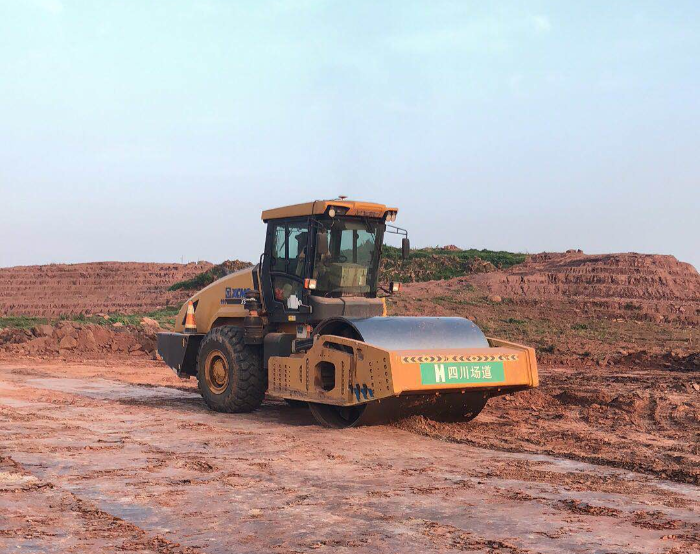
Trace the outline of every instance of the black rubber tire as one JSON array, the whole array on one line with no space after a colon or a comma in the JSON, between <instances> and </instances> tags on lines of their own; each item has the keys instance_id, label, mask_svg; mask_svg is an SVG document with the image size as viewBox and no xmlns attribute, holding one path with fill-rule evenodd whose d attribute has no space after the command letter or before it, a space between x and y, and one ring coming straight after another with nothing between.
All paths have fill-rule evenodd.
<instances>
[{"instance_id":1,"label":"black rubber tire","mask_svg":"<svg viewBox=\"0 0 700 554\"><path fill-rule=\"evenodd\" d=\"M245 413L254 411L262 404L267 387L267 375L263 368L261 348L244 344L243 328L234 326L223 326L212 329L201 342L198 356L197 373L199 390L207 406L215 411L229 413ZM207 358L214 351L218 351L227 362L228 379L226 388L219 393L212 391L207 383L205 366Z\"/></svg>"}]
</instances>

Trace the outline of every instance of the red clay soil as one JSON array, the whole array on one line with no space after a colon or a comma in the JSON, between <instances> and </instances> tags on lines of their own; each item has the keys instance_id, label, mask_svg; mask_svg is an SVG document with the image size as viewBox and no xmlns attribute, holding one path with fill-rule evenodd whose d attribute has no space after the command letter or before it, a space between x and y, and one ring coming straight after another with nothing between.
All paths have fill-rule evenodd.
<instances>
[{"instance_id":1,"label":"red clay soil","mask_svg":"<svg viewBox=\"0 0 700 554\"><path fill-rule=\"evenodd\" d=\"M655 322L637 318L640 314L623 310L614 314L596 312L579 299L553 298L543 301L517 299L489 295L472 285L469 276L450 280L408 284L402 287L401 293L387 299L389 315L426 316L456 316L471 319L489 336L508 340L536 348L539 361L551 365L606 366L611 365L641 365L648 367L697 370L700 349L700 325L674 321Z\"/></svg>"},{"instance_id":2,"label":"red clay soil","mask_svg":"<svg viewBox=\"0 0 700 554\"><path fill-rule=\"evenodd\" d=\"M516 302L537 303L566 300L573 301L586 313L601 313L609 315L623 314L653 321L675 321L697 325L700 321L700 275L692 265L678 261L675 257L666 255L650 255L631 253L620 254L586 255L579 251L570 251L566 253L545 253L532 256L524 263L508 270L475 275L469 278L469 282L490 294L509 298Z\"/></svg>"},{"instance_id":3,"label":"red clay soil","mask_svg":"<svg viewBox=\"0 0 700 554\"><path fill-rule=\"evenodd\" d=\"M24 552L194 554L240 552L402 554L469 552L508 554L552 553L685 554L700 552L700 514L696 482L698 462L692 417L697 417L697 392L668 375L636 372L623 381L603 372L590 381L582 373L543 371L543 392L492 401L478 419L458 429L378 426L344 430L324 429L314 423L309 412L270 398L253 414L220 414L208 410L196 392L193 380L181 382L160 362L134 359L85 364L14 359L0 362L0 552ZM566 458L587 458L592 464Z\"/></svg>"},{"instance_id":4,"label":"red clay soil","mask_svg":"<svg viewBox=\"0 0 700 554\"><path fill-rule=\"evenodd\" d=\"M492 449L553 455L650 474L661 478L700 485L700 451L697 446L700 429L700 375L697 368L694 372L650 369L641 365L610 368L593 367L540 368L540 388L488 400L487 408L472 422L441 423L419 416L396 423L401 428L450 442L462 443Z\"/></svg>"},{"instance_id":5,"label":"red clay soil","mask_svg":"<svg viewBox=\"0 0 700 554\"><path fill-rule=\"evenodd\" d=\"M167 291L168 287L177 282L194 277L213 266L207 262L180 264L137 263L129 262L100 262L81 264L56 264L37 266L20 266L0 269L0 316L17 315L54 318L63 315L106 313L122 313L126 314L148 312L164 306L181 304L191 293L185 291Z\"/></svg>"},{"instance_id":6,"label":"red clay soil","mask_svg":"<svg viewBox=\"0 0 700 554\"><path fill-rule=\"evenodd\" d=\"M401 428L439 439L487 448L556 455L594 463L619 467L694 484L700 484L698 437L700 426L700 329L697 312L700 307L700 277L695 269L668 256L646 256L635 254L587 256L579 252L538 255L510 270L467 276L449 280L406 284L400 294L388 298L389 315L460 316L472 319L489 335L537 347L541 381L539 389L489 400L488 408L472 423L438 423L419 416L399 423Z\"/></svg>"},{"instance_id":7,"label":"red clay soil","mask_svg":"<svg viewBox=\"0 0 700 554\"><path fill-rule=\"evenodd\" d=\"M156 335L161 329L155 321L144 318L144 323L140 326L108 326L61 321L54 325L39 325L30 330L20 329L0 329L0 357L16 358L20 356L47 359L81 360L128 356L133 357L156 358Z\"/></svg>"},{"instance_id":8,"label":"red clay soil","mask_svg":"<svg viewBox=\"0 0 700 554\"><path fill-rule=\"evenodd\" d=\"M157 323L144 319L139 327L102 326L65 321L28 330L0 330L0 510L0 551L14 551L32 541L42 551L64 536L66 551L183 552L237 551L243 543L251 551L443 552L449 550L514 553L549 552L700 553L697 501L700 482L700 372L697 271L673 258L635 255L587 256L577 253L538 256L510 271L409 285L387 301L390 315L457 315L471 318L489 334L538 348L540 388L490 400L481 415L472 422L440 423L418 416L390 426L334 431L315 426L306 409L293 409L271 397L253 414L219 414L208 411L195 389L195 379L180 381L164 363L153 360Z\"/></svg>"}]
</instances>

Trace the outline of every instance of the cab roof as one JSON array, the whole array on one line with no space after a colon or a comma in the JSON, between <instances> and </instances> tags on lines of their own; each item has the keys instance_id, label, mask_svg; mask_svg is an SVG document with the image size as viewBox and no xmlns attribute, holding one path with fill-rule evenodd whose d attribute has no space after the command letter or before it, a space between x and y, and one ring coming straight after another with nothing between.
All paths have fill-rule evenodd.
<instances>
[{"instance_id":1,"label":"cab roof","mask_svg":"<svg viewBox=\"0 0 700 554\"><path fill-rule=\"evenodd\" d=\"M398 209L381 204L343 199L335 200L318 200L311 202L266 210L262 212L262 220L266 222L269 220L285 218L325 214L332 206L342 215L362 217L384 218L388 212L397 213Z\"/></svg>"}]
</instances>

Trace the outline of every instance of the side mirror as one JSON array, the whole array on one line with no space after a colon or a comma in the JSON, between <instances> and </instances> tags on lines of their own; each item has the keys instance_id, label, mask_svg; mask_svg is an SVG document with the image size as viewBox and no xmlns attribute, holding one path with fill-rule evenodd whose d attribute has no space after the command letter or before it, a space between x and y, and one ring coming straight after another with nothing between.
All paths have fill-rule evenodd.
<instances>
[{"instance_id":1,"label":"side mirror","mask_svg":"<svg viewBox=\"0 0 700 554\"><path fill-rule=\"evenodd\" d=\"M410 240L406 237L402 239L402 259L406 261L409 257L410 253Z\"/></svg>"}]
</instances>

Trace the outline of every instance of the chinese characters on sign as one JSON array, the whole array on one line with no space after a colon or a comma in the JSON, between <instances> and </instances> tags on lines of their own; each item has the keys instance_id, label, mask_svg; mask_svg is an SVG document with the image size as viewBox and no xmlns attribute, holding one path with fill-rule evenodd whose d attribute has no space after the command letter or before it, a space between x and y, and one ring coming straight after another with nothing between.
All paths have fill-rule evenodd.
<instances>
[{"instance_id":1,"label":"chinese characters on sign","mask_svg":"<svg viewBox=\"0 0 700 554\"><path fill-rule=\"evenodd\" d=\"M420 364L421 376L421 380L422 384L432 385L439 384L493 382L499 382L504 381L504 371L503 362L489 362L487 363L426 363Z\"/></svg>"}]
</instances>

